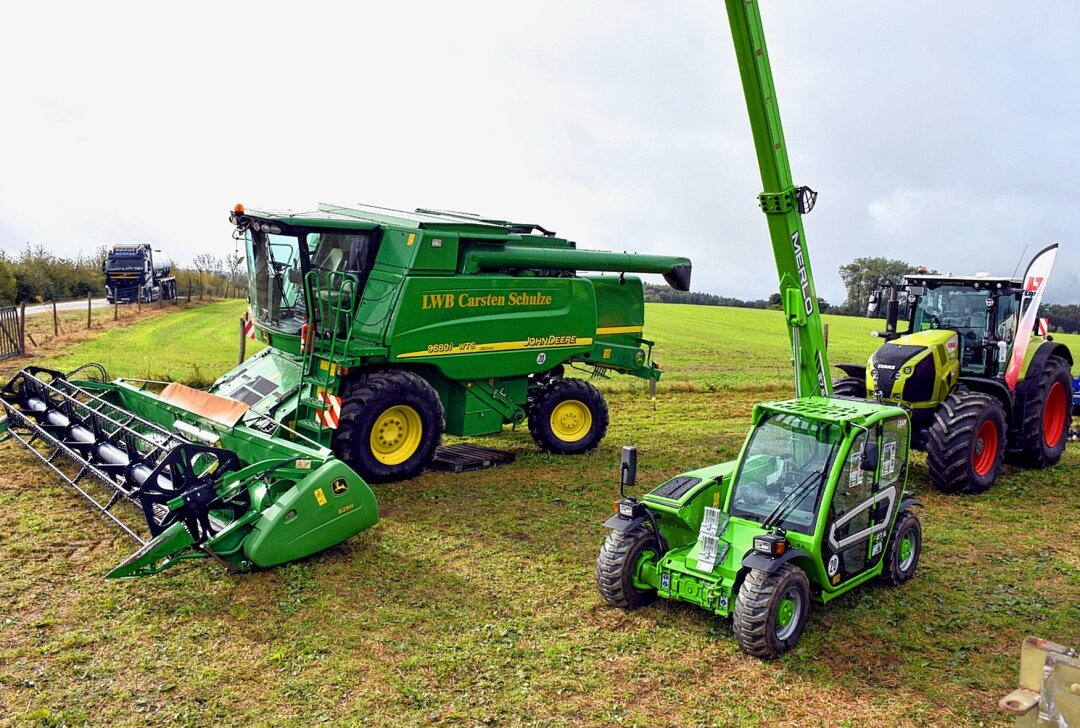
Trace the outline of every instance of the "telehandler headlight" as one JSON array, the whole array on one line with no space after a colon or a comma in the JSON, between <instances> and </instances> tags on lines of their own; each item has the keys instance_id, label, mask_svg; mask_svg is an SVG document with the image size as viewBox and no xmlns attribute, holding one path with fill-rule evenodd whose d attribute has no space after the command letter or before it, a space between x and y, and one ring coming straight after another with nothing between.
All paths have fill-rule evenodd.
<instances>
[{"instance_id":1,"label":"telehandler headlight","mask_svg":"<svg viewBox=\"0 0 1080 728\"><path fill-rule=\"evenodd\" d=\"M615 502L615 510L621 517L631 519L638 517L641 513L642 503L628 499L624 499Z\"/></svg>"},{"instance_id":2,"label":"telehandler headlight","mask_svg":"<svg viewBox=\"0 0 1080 728\"><path fill-rule=\"evenodd\" d=\"M788 544L784 535L776 533L771 533L754 537L753 544L754 550L760 553L774 557L779 556L786 552Z\"/></svg>"}]
</instances>

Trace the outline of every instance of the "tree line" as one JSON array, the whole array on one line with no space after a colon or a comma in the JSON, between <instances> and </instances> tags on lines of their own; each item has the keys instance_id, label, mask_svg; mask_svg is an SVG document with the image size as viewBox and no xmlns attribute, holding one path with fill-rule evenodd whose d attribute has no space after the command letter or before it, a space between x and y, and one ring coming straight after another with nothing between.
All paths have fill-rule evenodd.
<instances>
[{"instance_id":1,"label":"tree line","mask_svg":"<svg viewBox=\"0 0 1080 728\"><path fill-rule=\"evenodd\" d=\"M43 246L29 244L15 255L9 255L0 250L0 306L22 303L34 303L91 296L100 297L106 294L103 265L110 247L102 245L89 255L82 254L73 258L56 255ZM176 276L179 295L204 297L232 297L245 298L247 294L247 278L243 255L231 254L219 257L204 253L196 256L190 266L174 265L171 275Z\"/></svg>"}]
</instances>

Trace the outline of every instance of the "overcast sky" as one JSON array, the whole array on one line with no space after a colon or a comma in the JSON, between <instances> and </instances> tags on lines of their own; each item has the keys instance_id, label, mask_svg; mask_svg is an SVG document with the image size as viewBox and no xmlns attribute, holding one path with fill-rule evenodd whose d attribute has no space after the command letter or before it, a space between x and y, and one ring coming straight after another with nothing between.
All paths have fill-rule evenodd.
<instances>
[{"instance_id":1,"label":"overcast sky","mask_svg":"<svg viewBox=\"0 0 1080 728\"><path fill-rule=\"evenodd\" d=\"M13 3L5 7L0 80L0 251L15 252L28 241L71 255L105 243L150 241L184 263L200 252L232 252L228 211L238 200L253 208L312 209L319 201L455 209L543 224L587 247L684 254L694 259L694 289L741 297L765 297L777 287L765 221L755 205L760 183L723 2L503 2L301 3ZM837 267L862 254L894 257L956 273L1011 274L1026 245L1030 254L1053 240L1062 244L1048 299L1080 302L1080 212L1075 171L1080 164L1080 2L805 2L762 0L762 11L796 183L812 185L821 195L805 226L820 294L835 304L844 298Z\"/></svg>"}]
</instances>

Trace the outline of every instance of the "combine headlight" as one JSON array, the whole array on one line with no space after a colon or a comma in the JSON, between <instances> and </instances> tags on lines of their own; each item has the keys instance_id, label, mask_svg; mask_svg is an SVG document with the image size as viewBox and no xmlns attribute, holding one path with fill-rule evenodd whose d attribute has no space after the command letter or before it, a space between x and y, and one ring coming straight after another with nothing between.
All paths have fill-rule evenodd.
<instances>
[{"instance_id":1,"label":"combine headlight","mask_svg":"<svg viewBox=\"0 0 1080 728\"><path fill-rule=\"evenodd\" d=\"M788 544L784 535L777 533L771 533L753 537L753 543L754 551L764 554L776 557L781 555L787 551Z\"/></svg>"}]
</instances>

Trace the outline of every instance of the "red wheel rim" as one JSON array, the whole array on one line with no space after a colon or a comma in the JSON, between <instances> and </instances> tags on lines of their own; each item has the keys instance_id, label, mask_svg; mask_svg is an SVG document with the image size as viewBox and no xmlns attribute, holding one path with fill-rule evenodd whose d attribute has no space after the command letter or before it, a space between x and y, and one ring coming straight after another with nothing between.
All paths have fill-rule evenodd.
<instances>
[{"instance_id":1,"label":"red wheel rim","mask_svg":"<svg viewBox=\"0 0 1080 728\"><path fill-rule=\"evenodd\" d=\"M976 474L981 477L987 475L993 467L996 461L998 449L998 429L996 423L991 420L987 420L979 427L973 447L973 466Z\"/></svg>"},{"instance_id":2,"label":"red wheel rim","mask_svg":"<svg viewBox=\"0 0 1080 728\"><path fill-rule=\"evenodd\" d=\"M1047 447L1053 448L1060 442L1063 436L1067 411L1067 406L1064 388L1061 382L1054 382L1048 394L1043 415L1043 438Z\"/></svg>"}]
</instances>

